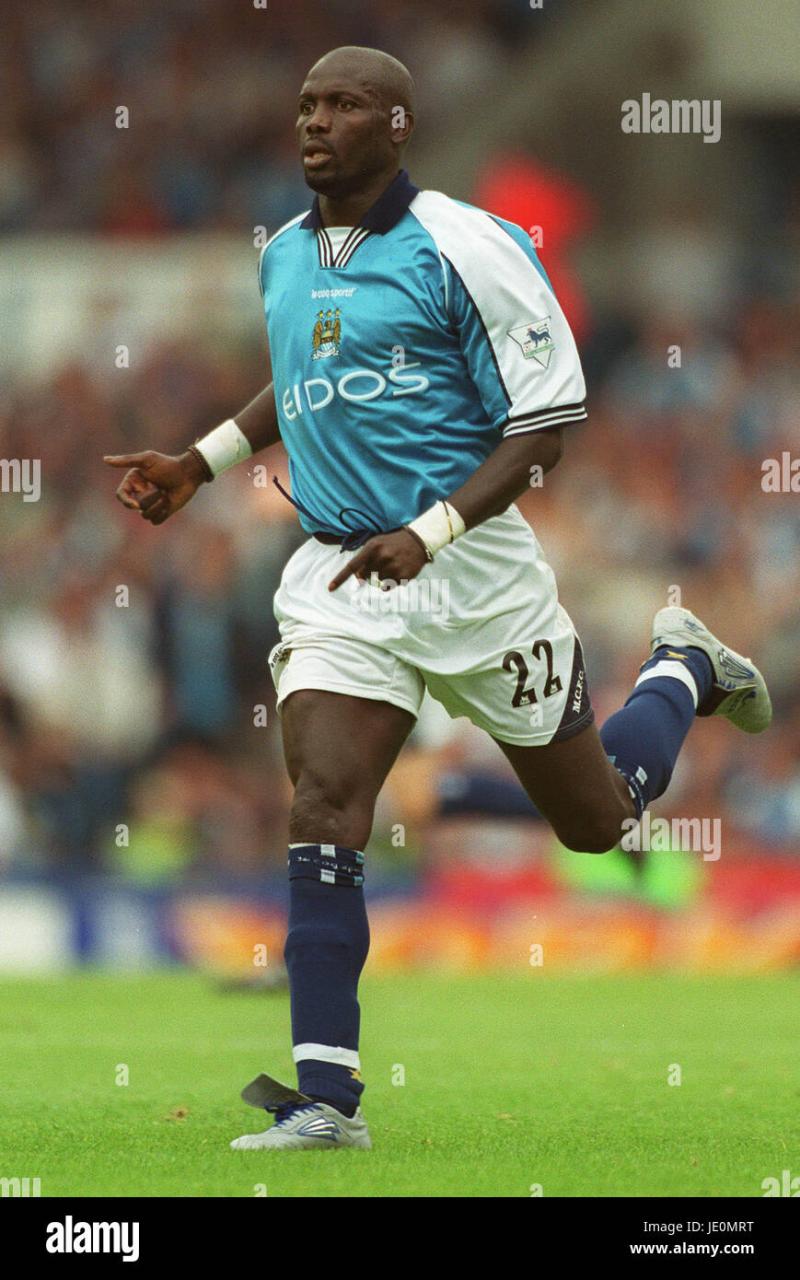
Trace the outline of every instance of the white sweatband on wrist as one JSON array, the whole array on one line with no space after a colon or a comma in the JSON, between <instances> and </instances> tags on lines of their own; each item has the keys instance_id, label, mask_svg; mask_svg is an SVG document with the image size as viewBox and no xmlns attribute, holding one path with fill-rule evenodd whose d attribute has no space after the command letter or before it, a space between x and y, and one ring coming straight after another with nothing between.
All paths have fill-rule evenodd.
<instances>
[{"instance_id":1,"label":"white sweatband on wrist","mask_svg":"<svg viewBox=\"0 0 800 1280\"><path fill-rule=\"evenodd\" d=\"M236 464L252 455L252 447L233 419L229 419L214 429L193 445L202 455L212 473L215 477Z\"/></svg>"},{"instance_id":2,"label":"white sweatband on wrist","mask_svg":"<svg viewBox=\"0 0 800 1280\"><path fill-rule=\"evenodd\" d=\"M445 546L451 543L466 531L464 520L455 508L444 500L440 500L424 513L409 523L407 527L417 534L432 557Z\"/></svg>"}]
</instances>

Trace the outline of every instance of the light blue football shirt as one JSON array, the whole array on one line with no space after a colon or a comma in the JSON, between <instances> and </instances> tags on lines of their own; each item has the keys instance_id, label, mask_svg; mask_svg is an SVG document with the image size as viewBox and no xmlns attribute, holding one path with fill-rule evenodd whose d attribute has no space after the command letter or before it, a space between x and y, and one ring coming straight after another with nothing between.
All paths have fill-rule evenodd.
<instances>
[{"instance_id":1,"label":"light blue football shirt","mask_svg":"<svg viewBox=\"0 0 800 1280\"><path fill-rule=\"evenodd\" d=\"M527 235L519 227L434 191L419 191L403 170L338 247L322 226L318 202L278 231L262 250L259 266L280 431L289 456L292 495L306 531L390 530L408 522L462 485L505 437L585 419L585 384L571 331Z\"/></svg>"}]
</instances>

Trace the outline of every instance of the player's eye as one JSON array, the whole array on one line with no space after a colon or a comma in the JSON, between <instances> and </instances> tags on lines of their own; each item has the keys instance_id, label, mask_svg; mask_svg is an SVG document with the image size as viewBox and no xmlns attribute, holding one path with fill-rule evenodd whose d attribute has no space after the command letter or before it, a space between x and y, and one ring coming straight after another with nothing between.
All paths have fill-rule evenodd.
<instances>
[{"instance_id":1,"label":"player's eye","mask_svg":"<svg viewBox=\"0 0 800 1280\"><path fill-rule=\"evenodd\" d=\"M310 114L313 110L313 104L308 100L307 100L300 103L299 110L300 115L306 115Z\"/></svg>"},{"instance_id":2,"label":"player's eye","mask_svg":"<svg viewBox=\"0 0 800 1280\"><path fill-rule=\"evenodd\" d=\"M354 108L356 105L352 100L340 99L339 104L340 109L348 110Z\"/></svg>"}]
</instances>

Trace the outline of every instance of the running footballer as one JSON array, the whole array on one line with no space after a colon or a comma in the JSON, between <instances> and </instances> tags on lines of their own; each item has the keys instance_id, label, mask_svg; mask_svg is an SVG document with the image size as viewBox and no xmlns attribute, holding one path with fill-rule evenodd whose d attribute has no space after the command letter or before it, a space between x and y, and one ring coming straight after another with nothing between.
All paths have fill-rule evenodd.
<instances>
[{"instance_id":1,"label":"running footballer","mask_svg":"<svg viewBox=\"0 0 800 1280\"><path fill-rule=\"evenodd\" d=\"M721 715L749 734L767 728L772 712L765 681L753 664L726 647L686 608L664 607L653 620L650 651L626 703L597 730L579 640L537 539L515 505L536 466L545 474L561 460L563 435L586 417L584 379L572 334L528 236L516 225L413 183L400 161L414 126L414 84L404 65L381 51L349 46L332 51L311 68L299 94L297 135L312 206L271 236L258 266L274 381L250 404L175 458L151 451L105 459L128 470L117 492L121 501L156 526L181 509L204 483L281 438L289 454L292 498L307 539L286 564L274 604L282 640L270 655L288 772L294 787L289 832L290 915L286 945L297 1090L259 1074L242 1096L276 1115L270 1129L232 1142L236 1149L370 1147L361 1107L358 983L370 942L363 894L364 858L378 792L413 726L426 690L454 716L465 716L496 740L531 799L564 844L575 851L601 853L618 845L626 820L635 819L667 788L678 753L696 716ZM406 592L427 578L448 583L449 611L373 607L385 591Z\"/></svg>"}]
</instances>

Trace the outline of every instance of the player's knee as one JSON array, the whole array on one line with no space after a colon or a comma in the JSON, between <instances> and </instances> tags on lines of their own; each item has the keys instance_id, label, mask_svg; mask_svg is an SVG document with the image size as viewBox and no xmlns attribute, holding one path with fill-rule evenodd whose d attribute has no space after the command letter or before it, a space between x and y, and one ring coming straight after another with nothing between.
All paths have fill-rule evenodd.
<instances>
[{"instance_id":1,"label":"player's knee","mask_svg":"<svg viewBox=\"0 0 800 1280\"><path fill-rule=\"evenodd\" d=\"M334 771L324 775L312 769L304 769L298 777L289 822L290 840L341 844L358 848L362 847L354 840L363 839L361 832L370 815L370 805L354 782L337 776Z\"/></svg>"},{"instance_id":2,"label":"player's knee","mask_svg":"<svg viewBox=\"0 0 800 1280\"><path fill-rule=\"evenodd\" d=\"M619 844L622 837L621 822L614 817L602 817L590 822L558 831L559 839L570 851L598 854L609 852Z\"/></svg>"}]
</instances>

